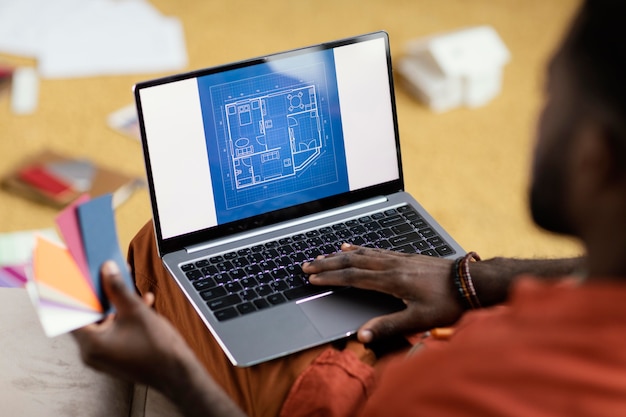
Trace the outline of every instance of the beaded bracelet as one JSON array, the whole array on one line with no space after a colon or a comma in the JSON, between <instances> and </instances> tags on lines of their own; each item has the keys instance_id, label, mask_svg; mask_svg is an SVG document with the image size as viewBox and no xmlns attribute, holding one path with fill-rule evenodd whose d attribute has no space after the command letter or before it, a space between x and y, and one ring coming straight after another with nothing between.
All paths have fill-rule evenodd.
<instances>
[{"instance_id":1,"label":"beaded bracelet","mask_svg":"<svg viewBox=\"0 0 626 417\"><path fill-rule=\"evenodd\" d=\"M481 304L476 293L469 270L469 264L471 260L480 261L480 257L474 252L470 252L465 255L456 259L454 265L454 284L460 295L466 309L476 309L481 307Z\"/></svg>"}]
</instances>

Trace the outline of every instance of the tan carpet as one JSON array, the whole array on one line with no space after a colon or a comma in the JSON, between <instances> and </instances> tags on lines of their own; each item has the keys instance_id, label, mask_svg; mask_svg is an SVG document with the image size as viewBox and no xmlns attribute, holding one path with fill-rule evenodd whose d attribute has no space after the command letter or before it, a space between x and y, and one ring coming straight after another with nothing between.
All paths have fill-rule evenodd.
<instances>
[{"instance_id":1,"label":"tan carpet","mask_svg":"<svg viewBox=\"0 0 626 417\"><path fill-rule=\"evenodd\" d=\"M407 187L458 240L468 250L475 250L484 257L499 255L518 256L559 256L579 253L579 247L573 242L543 233L531 225L526 208L529 155L532 150L536 116L541 104L544 66L578 4L579 0L337 0L197 1L153 0L154 4L164 13L180 17L184 24L191 69L203 67L381 29L389 31L393 56L400 57L406 40L430 34L478 24L493 24L511 51L513 59L505 69L503 93L487 106L477 109L461 109L435 115L413 99L399 85L396 92ZM42 81L38 111L30 116L15 116L10 112L7 94L0 97L0 175L28 154L47 147L71 155L91 158L98 163L138 175L143 175L143 161L139 143L107 129L105 119L109 113L132 102L131 87L136 82L163 74ZM0 191L0 232L52 226L56 212ZM120 239L125 248L138 228L150 218L148 193L141 190L117 211ZM30 62L4 55L3 60L20 64Z\"/></svg>"}]
</instances>

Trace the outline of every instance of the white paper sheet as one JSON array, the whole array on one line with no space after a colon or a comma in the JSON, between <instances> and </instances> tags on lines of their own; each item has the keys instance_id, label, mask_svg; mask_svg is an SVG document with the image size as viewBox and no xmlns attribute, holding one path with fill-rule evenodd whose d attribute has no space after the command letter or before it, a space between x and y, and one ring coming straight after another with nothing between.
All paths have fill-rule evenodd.
<instances>
[{"instance_id":1,"label":"white paper sheet","mask_svg":"<svg viewBox=\"0 0 626 417\"><path fill-rule=\"evenodd\" d=\"M187 58L183 27L177 18L163 16L145 0L0 0L0 52L37 58L39 74L45 78L61 78L158 72L179 70L187 66Z\"/></svg>"}]
</instances>

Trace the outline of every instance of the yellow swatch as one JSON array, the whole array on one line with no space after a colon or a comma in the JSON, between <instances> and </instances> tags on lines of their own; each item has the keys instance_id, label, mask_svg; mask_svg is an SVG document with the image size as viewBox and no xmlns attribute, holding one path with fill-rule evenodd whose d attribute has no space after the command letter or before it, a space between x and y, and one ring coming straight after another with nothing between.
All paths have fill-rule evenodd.
<instances>
[{"instance_id":1,"label":"yellow swatch","mask_svg":"<svg viewBox=\"0 0 626 417\"><path fill-rule=\"evenodd\" d=\"M55 289L77 300L86 306L98 312L102 312L102 307L90 284L82 274L68 250L44 238L37 236L33 257L34 280L39 283Z\"/></svg>"}]
</instances>

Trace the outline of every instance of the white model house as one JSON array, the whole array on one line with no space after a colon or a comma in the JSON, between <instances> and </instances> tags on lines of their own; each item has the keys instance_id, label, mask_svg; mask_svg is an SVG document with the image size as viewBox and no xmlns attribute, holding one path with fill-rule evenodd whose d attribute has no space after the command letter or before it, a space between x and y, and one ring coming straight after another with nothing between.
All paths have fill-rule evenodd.
<instances>
[{"instance_id":1,"label":"white model house","mask_svg":"<svg viewBox=\"0 0 626 417\"><path fill-rule=\"evenodd\" d=\"M421 100L433 110L440 112L461 106L475 107L482 106L498 95L501 90L503 66L510 60L510 53L494 29L489 26L479 26L407 42L405 55L397 62L397 69L402 76L408 88Z\"/></svg>"}]
</instances>

